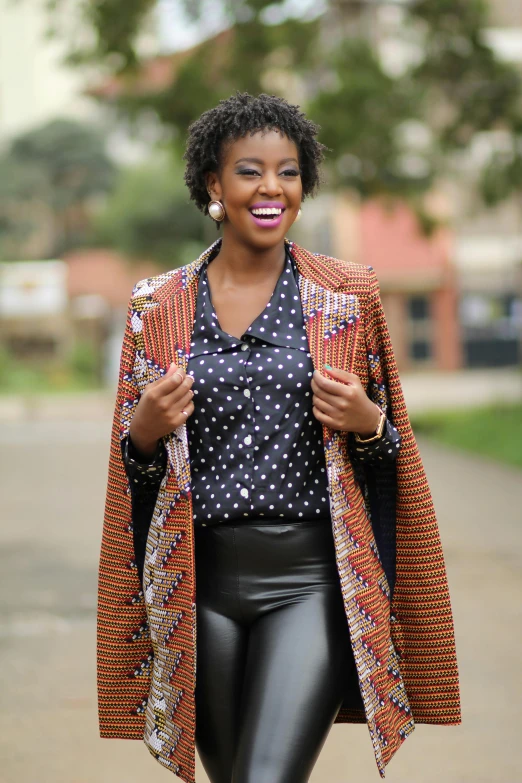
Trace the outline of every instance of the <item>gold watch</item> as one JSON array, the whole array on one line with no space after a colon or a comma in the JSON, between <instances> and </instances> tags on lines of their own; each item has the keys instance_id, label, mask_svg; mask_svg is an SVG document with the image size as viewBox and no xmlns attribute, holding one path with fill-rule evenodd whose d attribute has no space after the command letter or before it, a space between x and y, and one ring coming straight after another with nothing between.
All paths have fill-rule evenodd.
<instances>
[{"instance_id":1,"label":"gold watch","mask_svg":"<svg viewBox=\"0 0 522 783\"><path fill-rule=\"evenodd\" d=\"M374 435L368 438L361 438L358 433L354 433L356 441L360 443L368 443L372 442L381 438L383 433L386 420L386 415L382 409L377 405L380 413L380 419L376 431Z\"/></svg>"}]
</instances>

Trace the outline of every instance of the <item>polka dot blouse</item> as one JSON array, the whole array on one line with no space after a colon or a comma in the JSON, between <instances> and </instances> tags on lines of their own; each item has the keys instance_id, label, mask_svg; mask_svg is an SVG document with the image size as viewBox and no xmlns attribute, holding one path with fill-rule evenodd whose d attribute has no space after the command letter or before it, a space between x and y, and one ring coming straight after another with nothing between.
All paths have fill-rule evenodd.
<instances>
[{"instance_id":1,"label":"polka dot blouse","mask_svg":"<svg viewBox=\"0 0 522 783\"><path fill-rule=\"evenodd\" d=\"M194 378L194 412L187 423L191 462L194 524L211 525L226 521L266 518L283 518L294 521L329 516L329 501L321 424L313 417L311 383L313 368L304 325L299 292L291 259L287 256L285 264L269 303L239 340L221 329L213 306L205 267L201 274L190 355L187 370Z\"/></svg>"},{"instance_id":2,"label":"polka dot blouse","mask_svg":"<svg viewBox=\"0 0 522 783\"><path fill-rule=\"evenodd\" d=\"M194 412L187 422L191 469L194 524L202 526L244 520L284 518L293 521L330 517L328 489L321 425L313 415L311 383L313 367L304 325L295 264L288 253L285 264L268 305L239 339L222 331L212 304L206 265L201 270L191 348L187 370L194 378ZM133 493L151 495L158 487L166 465L165 451L160 441L154 460L143 464L129 442L122 450ZM400 446L400 436L390 422L386 422L383 437L367 444L350 440L350 457L360 463L394 459Z\"/></svg>"}]
</instances>

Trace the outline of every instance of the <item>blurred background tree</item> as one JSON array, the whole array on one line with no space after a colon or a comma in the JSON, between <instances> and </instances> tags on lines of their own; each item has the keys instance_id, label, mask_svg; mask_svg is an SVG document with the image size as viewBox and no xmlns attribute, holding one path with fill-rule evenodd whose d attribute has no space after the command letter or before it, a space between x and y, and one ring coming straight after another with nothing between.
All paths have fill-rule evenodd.
<instances>
[{"instance_id":1,"label":"blurred background tree","mask_svg":"<svg viewBox=\"0 0 522 783\"><path fill-rule=\"evenodd\" d=\"M57 119L15 138L0 159L0 256L12 259L27 257L54 257L75 246L81 245L90 234L90 215L94 201L112 188L116 172L115 167L105 150L105 139L99 130L72 120Z\"/></svg>"},{"instance_id":2,"label":"blurred background tree","mask_svg":"<svg viewBox=\"0 0 522 783\"><path fill-rule=\"evenodd\" d=\"M205 239L214 239L215 230L211 236L205 234L205 227L209 232L212 227L203 221L194 206L189 203L180 168L175 166L171 156L162 154L145 163L122 171L115 188L94 224L94 235L100 244L115 248L132 259L152 259L169 268L191 261L198 254Z\"/></svg>"},{"instance_id":3,"label":"blurred background tree","mask_svg":"<svg viewBox=\"0 0 522 783\"><path fill-rule=\"evenodd\" d=\"M299 102L322 127L321 138L331 149L327 171L330 186L354 188L363 198L380 193L400 195L414 200L431 187L435 176L453 170L459 153L482 131L502 129L508 140L507 149L486 161L479 178L483 198L491 205L522 189L522 91L520 77L512 66L497 60L483 33L488 23L488 8L485 0L426 0L418 2L384 3L380 0L326 0L308 14L289 0L215 0L225 22L226 32L183 53L170 83L162 90L145 91L133 88L144 64L136 43L157 5L153 0L85 0L83 9L90 36L71 51L71 59L76 63L95 62L119 77L125 86L113 103L127 117L152 109L161 122L172 130L178 156L189 124L202 112L236 90L276 92ZM376 39L372 16L382 5L400 5L407 16L400 32L408 57L383 67L385 41ZM183 0L187 15L200 22L209 9L205 0ZM60 9L67 0L49 0L54 26L59 30Z\"/></svg>"},{"instance_id":4,"label":"blurred background tree","mask_svg":"<svg viewBox=\"0 0 522 783\"><path fill-rule=\"evenodd\" d=\"M92 91L120 123L138 128L149 119L164 131L137 167L115 162L107 147L112 132L71 120L57 119L15 138L0 157L0 256L11 259L53 257L87 243L103 243L133 257L149 258L164 266L179 265L214 235L189 203L182 182L182 155L188 126L202 112L237 90L278 93L301 105L321 126L320 140L330 148L324 173L330 190L348 189L362 199L383 195L409 200L427 234L437 225L438 214L432 214L430 196L437 182L459 178L468 150L483 132L494 131L502 137L472 174L477 192L489 207L522 192L522 88L519 72L511 65L499 60L487 43L488 7L484 0L429 0L397 3L378 0L324 0L320 5L303 8L293 0L214 0L222 21L221 32L190 48L160 56L144 54L139 41L157 13L158 0L74 0L83 23L72 17L69 0L46 0L52 34L67 37L71 65L93 65L99 81L110 84L110 93ZM209 7L207 0L179 0L189 18L202 26ZM385 6L391 9L401 6L401 23L388 30L375 16ZM164 150L159 164L154 147Z\"/></svg>"}]
</instances>

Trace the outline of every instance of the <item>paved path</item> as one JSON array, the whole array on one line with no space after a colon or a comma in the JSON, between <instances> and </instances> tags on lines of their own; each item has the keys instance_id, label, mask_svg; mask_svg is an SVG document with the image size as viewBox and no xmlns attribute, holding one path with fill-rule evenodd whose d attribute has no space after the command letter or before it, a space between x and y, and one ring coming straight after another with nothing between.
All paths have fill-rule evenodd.
<instances>
[{"instance_id":1,"label":"paved path","mask_svg":"<svg viewBox=\"0 0 522 783\"><path fill-rule=\"evenodd\" d=\"M153 761L142 743L100 740L97 734L95 682L95 587L108 447L106 422L55 424L43 421L31 426L4 422L0 428L0 489L2 498L0 624L1 703L0 720L0 780L4 783L132 783L178 781ZM520 676L522 568L522 473L422 443L422 451L438 509L454 605L464 707L464 724L456 728L419 726L391 764L386 778L389 783L516 783L522 782L522 681ZM379 780L365 726L333 726L310 783L375 783ZM199 766L197 783L208 783Z\"/></svg>"},{"instance_id":2,"label":"paved path","mask_svg":"<svg viewBox=\"0 0 522 783\"><path fill-rule=\"evenodd\" d=\"M472 407L491 403L522 401L522 368L510 368L466 370L455 372L425 371L400 373L409 413L415 413L439 408ZM81 393L5 395L0 394L0 424L33 421L53 421L58 418L63 421L93 421L102 422L112 416L115 392L111 389Z\"/></svg>"}]
</instances>

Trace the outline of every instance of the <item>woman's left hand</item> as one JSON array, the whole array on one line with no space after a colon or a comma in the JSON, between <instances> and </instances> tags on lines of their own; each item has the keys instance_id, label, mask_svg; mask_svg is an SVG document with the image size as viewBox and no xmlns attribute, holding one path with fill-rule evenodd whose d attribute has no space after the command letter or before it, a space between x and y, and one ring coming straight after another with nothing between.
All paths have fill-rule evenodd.
<instances>
[{"instance_id":1,"label":"woman's left hand","mask_svg":"<svg viewBox=\"0 0 522 783\"><path fill-rule=\"evenodd\" d=\"M324 370L330 377L326 377L316 370L313 375L311 386L313 394L313 413L320 422L335 430L355 432L362 437L370 437L377 429L380 418L380 408L369 399L357 375L325 365Z\"/></svg>"}]
</instances>

